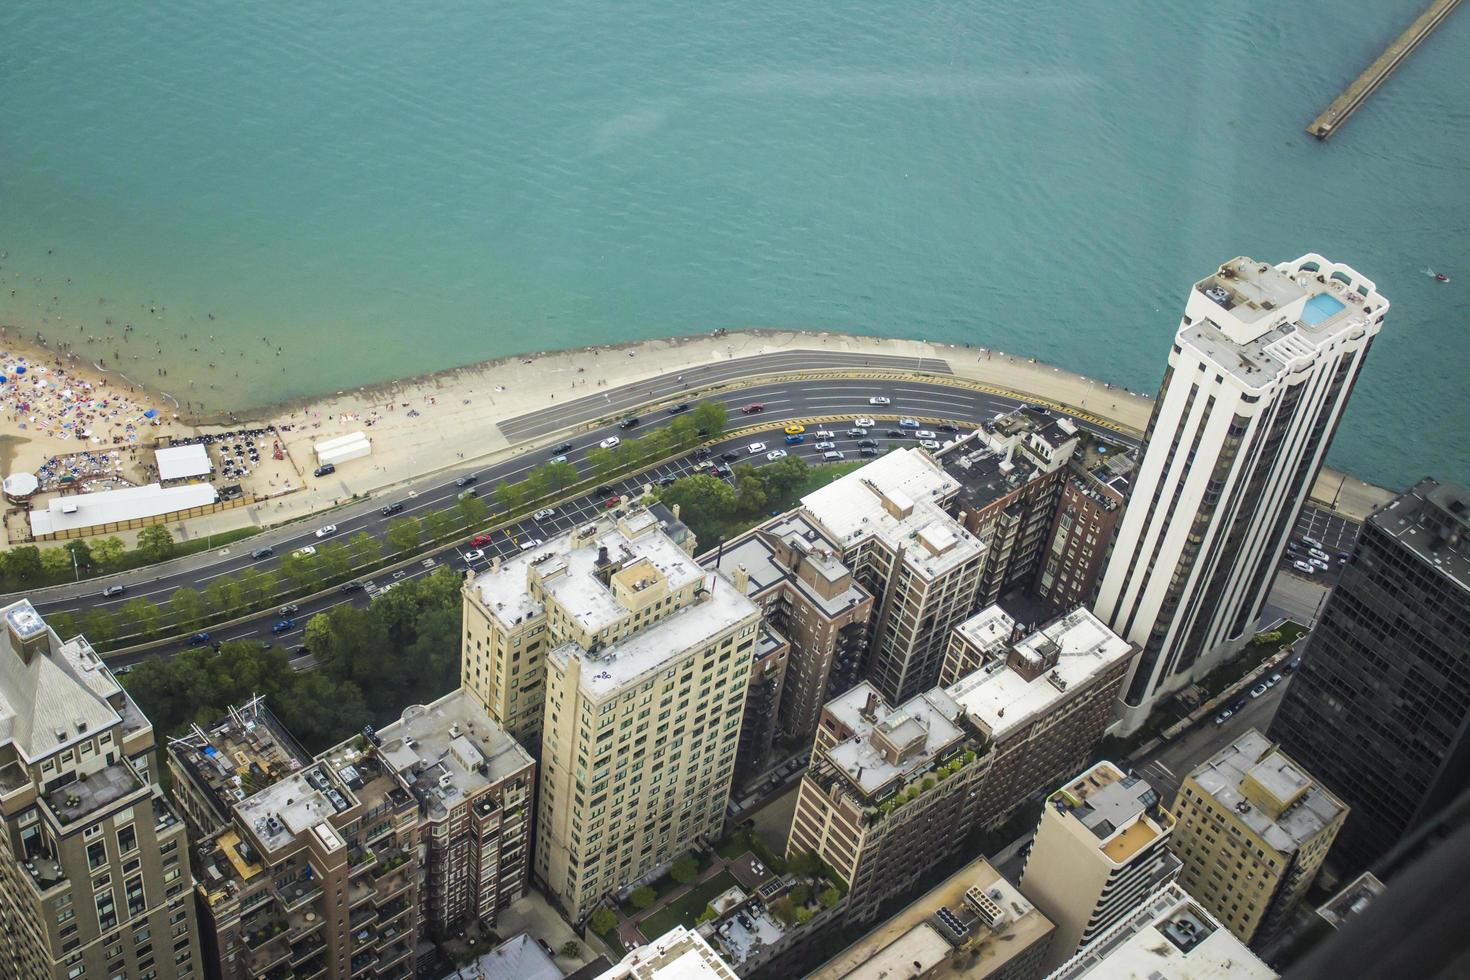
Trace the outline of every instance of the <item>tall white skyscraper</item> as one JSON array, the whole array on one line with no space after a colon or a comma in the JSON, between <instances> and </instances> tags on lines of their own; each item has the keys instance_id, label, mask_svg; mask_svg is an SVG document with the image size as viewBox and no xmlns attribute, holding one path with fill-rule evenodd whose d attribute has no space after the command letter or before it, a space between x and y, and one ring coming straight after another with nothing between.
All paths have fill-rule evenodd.
<instances>
[{"instance_id":1,"label":"tall white skyscraper","mask_svg":"<svg viewBox=\"0 0 1470 980\"><path fill-rule=\"evenodd\" d=\"M1372 283L1349 267L1313 254L1274 267L1240 256L1192 287L1148 427L1141 465L1104 574L1095 611L1117 634L1139 645L1142 653L1124 694L1123 733L1137 730L1160 698L1202 676L1250 636L1296 516L1316 478L1364 359L1390 305Z\"/></svg>"}]
</instances>

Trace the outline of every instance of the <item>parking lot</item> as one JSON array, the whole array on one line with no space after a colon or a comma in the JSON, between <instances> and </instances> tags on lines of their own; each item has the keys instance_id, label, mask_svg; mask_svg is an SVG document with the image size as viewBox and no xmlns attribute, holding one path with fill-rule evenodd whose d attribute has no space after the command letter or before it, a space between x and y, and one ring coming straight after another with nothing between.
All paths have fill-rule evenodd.
<instances>
[{"instance_id":1,"label":"parking lot","mask_svg":"<svg viewBox=\"0 0 1470 980\"><path fill-rule=\"evenodd\" d=\"M1328 568L1307 572L1294 566L1295 559L1289 553L1283 554L1280 567L1284 570L1328 586L1335 584L1342 567L1339 556L1352 553L1361 527L1359 523L1336 514L1308 505L1303 508L1294 526L1291 542L1301 554L1306 555L1310 547L1317 547L1304 539L1310 538L1320 543L1319 550L1327 555Z\"/></svg>"}]
</instances>

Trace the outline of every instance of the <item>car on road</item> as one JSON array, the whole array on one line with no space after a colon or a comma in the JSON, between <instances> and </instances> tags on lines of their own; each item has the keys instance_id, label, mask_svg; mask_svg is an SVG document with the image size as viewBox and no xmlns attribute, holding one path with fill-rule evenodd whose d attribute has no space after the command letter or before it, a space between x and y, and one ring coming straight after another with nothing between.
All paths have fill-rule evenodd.
<instances>
[{"instance_id":1,"label":"car on road","mask_svg":"<svg viewBox=\"0 0 1470 980\"><path fill-rule=\"evenodd\" d=\"M936 451L940 449L941 445L938 441L931 439L922 439L918 442L921 447L932 451Z\"/></svg>"},{"instance_id":2,"label":"car on road","mask_svg":"<svg viewBox=\"0 0 1470 980\"><path fill-rule=\"evenodd\" d=\"M678 478L672 474L668 474L661 477L657 482L658 485L662 487L672 486L676 482Z\"/></svg>"},{"instance_id":3,"label":"car on road","mask_svg":"<svg viewBox=\"0 0 1470 980\"><path fill-rule=\"evenodd\" d=\"M681 403L670 407L666 410L668 415L676 415L688 411L691 406L687 403Z\"/></svg>"},{"instance_id":4,"label":"car on road","mask_svg":"<svg viewBox=\"0 0 1470 980\"><path fill-rule=\"evenodd\" d=\"M568 456L564 455L558 455L548 460L549 463L556 464L569 462Z\"/></svg>"},{"instance_id":5,"label":"car on road","mask_svg":"<svg viewBox=\"0 0 1470 980\"><path fill-rule=\"evenodd\" d=\"M762 403L751 403L741 408L740 410L742 414L755 414L764 411L765 407Z\"/></svg>"},{"instance_id":6,"label":"car on road","mask_svg":"<svg viewBox=\"0 0 1470 980\"><path fill-rule=\"evenodd\" d=\"M785 444L792 445L804 443L806 438L804 434L789 434L784 437Z\"/></svg>"},{"instance_id":7,"label":"car on road","mask_svg":"<svg viewBox=\"0 0 1470 980\"><path fill-rule=\"evenodd\" d=\"M829 441L817 441L814 446L815 450L823 451L837 448L836 447L836 443Z\"/></svg>"},{"instance_id":8,"label":"car on road","mask_svg":"<svg viewBox=\"0 0 1470 980\"><path fill-rule=\"evenodd\" d=\"M304 558L315 556L318 550L313 546L308 545L297 549L293 553L293 555Z\"/></svg>"},{"instance_id":9,"label":"car on road","mask_svg":"<svg viewBox=\"0 0 1470 980\"><path fill-rule=\"evenodd\" d=\"M599 447L605 449L615 448L620 445L621 439L616 436L611 436L604 439L599 443Z\"/></svg>"},{"instance_id":10,"label":"car on road","mask_svg":"<svg viewBox=\"0 0 1470 980\"><path fill-rule=\"evenodd\" d=\"M898 424L900 428L909 429L917 429L921 426L918 421L911 418L901 418Z\"/></svg>"},{"instance_id":11,"label":"car on road","mask_svg":"<svg viewBox=\"0 0 1470 980\"><path fill-rule=\"evenodd\" d=\"M462 557L467 564L485 558L485 551L482 549L476 549L465 552Z\"/></svg>"},{"instance_id":12,"label":"car on road","mask_svg":"<svg viewBox=\"0 0 1470 980\"><path fill-rule=\"evenodd\" d=\"M396 502L386 505L380 509L380 514L385 517L393 515L402 512L404 508L404 504L400 502Z\"/></svg>"},{"instance_id":13,"label":"car on road","mask_svg":"<svg viewBox=\"0 0 1470 980\"><path fill-rule=\"evenodd\" d=\"M1264 694L1268 689L1266 684L1262 683L1259 683L1250 690L1250 697L1253 699L1258 698Z\"/></svg>"},{"instance_id":14,"label":"car on road","mask_svg":"<svg viewBox=\"0 0 1470 980\"><path fill-rule=\"evenodd\" d=\"M854 420L854 426L861 428L871 428L875 426L877 422L873 419L868 417L860 417Z\"/></svg>"},{"instance_id":15,"label":"car on road","mask_svg":"<svg viewBox=\"0 0 1470 980\"><path fill-rule=\"evenodd\" d=\"M291 603L282 606L278 610L278 616L282 618L288 618L293 616L299 612L299 604Z\"/></svg>"},{"instance_id":16,"label":"car on road","mask_svg":"<svg viewBox=\"0 0 1470 980\"><path fill-rule=\"evenodd\" d=\"M103 589L101 595L104 597L113 597L123 595L126 591L126 586L119 584L114 584Z\"/></svg>"},{"instance_id":17,"label":"car on road","mask_svg":"<svg viewBox=\"0 0 1470 980\"><path fill-rule=\"evenodd\" d=\"M251 554L251 559L260 560L274 555L274 549L268 546L256 549Z\"/></svg>"},{"instance_id":18,"label":"car on road","mask_svg":"<svg viewBox=\"0 0 1470 980\"><path fill-rule=\"evenodd\" d=\"M801 434L806 431L805 426L800 424L791 424L784 427L784 432L789 435Z\"/></svg>"},{"instance_id":19,"label":"car on road","mask_svg":"<svg viewBox=\"0 0 1470 980\"><path fill-rule=\"evenodd\" d=\"M338 530L337 526L333 524L328 524L314 531L317 538L324 538L335 534Z\"/></svg>"},{"instance_id":20,"label":"car on road","mask_svg":"<svg viewBox=\"0 0 1470 980\"><path fill-rule=\"evenodd\" d=\"M539 510L532 514L532 519L536 521L540 521L548 519L555 516L557 512L555 508L548 507Z\"/></svg>"},{"instance_id":21,"label":"car on road","mask_svg":"<svg viewBox=\"0 0 1470 980\"><path fill-rule=\"evenodd\" d=\"M295 628L296 624L295 619L280 619L272 627L273 634L280 634Z\"/></svg>"},{"instance_id":22,"label":"car on road","mask_svg":"<svg viewBox=\"0 0 1470 980\"><path fill-rule=\"evenodd\" d=\"M361 581L355 580L351 580L339 586L339 591L343 593L353 593L358 591L362 591L365 587Z\"/></svg>"},{"instance_id":23,"label":"car on road","mask_svg":"<svg viewBox=\"0 0 1470 980\"><path fill-rule=\"evenodd\" d=\"M875 457L878 455L878 451L875 447L867 446L862 446L859 450L860 456L867 457Z\"/></svg>"},{"instance_id":24,"label":"car on road","mask_svg":"<svg viewBox=\"0 0 1470 980\"><path fill-rule=\"evenodd\" d=\"M869 398L869 404L876 406L885 406L891 404L891 399L884 396L874 396Z\"/></svg>"},{"instance_id":25,"label":"car on road","mask_svg":"<svg viewBox=\"0 0 1470 980\"><path fill-rule=\"evenodd\" d=\"M187 641L189 646L200 646L210 643L211 637L208 632L199 632L190 636Z\"/></svg>"},{"instance_id":26,"label":"car on road","mask_svg":"<svg viewBox=\"0 0 1470 980\"><path fill-rule=\"evenodd\" d=\"M729 466L717 465L713 465L709 471L710 475L719 478L729 477L731 473Z\"/></svg>"},{"instance_id":27,"label":"car on road","mask_svg":"<svg viewBox=\"0 0 1470 980\"><path fill-rule=\"evenodd\" d=\"M132 672L133 668L133 665L120 665L111 669L114 676L121 676Z\"/></svg>"},{"instance_id":28,"label":"car on road","mask_svg":"<svg viewBox=\"0 0 1470 980\"><path fill-rule=\"evenodd\" d=\"M886 435L890 438L903 438L907 436L906 432L900 429L890 429L886 431Z\"/></svg>"},{"instance_id":29,"label":"car on road","mask_svg":"<svg viewBox=\"0 0 1470 980\"><path fill-rule=\"evenodd\" d=\"M741 455L737 452L732 450L723 452L719 455L721 459L727 462L733 462L741 458Z\"/></svg>"},{"instance_id":30,"label":"car on road","mask_svg":"<svg viewBox=\"0 0 1470 980\"><path fill-rule=\"evenodd\" d=\"M823 440L830 440L836 438L835 432L824 429L819 429L814 433L816 439Z\"/></svg>"},{"instance_id":31,"label":"car on road","mask_svg":"<svg viewBox=\"0 0 1470 980\"><path fill-rule=\"evenodd\" d=\"M595 489L596 496L605 497L610 496L616 493L615 489L608 485L602 485Z\"/></svg>"},{"instance_id":32,"label":"car on road","mask_svg":"<svg viewBox=\"0 0 1470 980\"><path fill-rule=\"evenodd\" d=\"M521 551L527 551L539 546L543 543L542 539L536 538L530 538L525 541L521 542L519 546Z\"/></svg>"},{"instance_id":33,"label":"car on road","mask_svg":"<svg viewBox=\"0 0 1470 980\"><path fill-rule=\"evenodd\" d=\"M831 462L841 461L845 458L844 454L840 451L833 450L831 451L824 452L822 457L824 461Z\"/></svg>"},{"instance_id":34,"label":"car on road","mask_svg":"<svg viewBox=\"0 0 1470 980\"><path fill-rule=\"evenodd\" d=\"M1214 722L1216 726L1223 725L1226 720L1233 716L1234 712L1227 708L1214 718Z\"/></svg>"},{"instance_id":35,"label":"car on road","mask_svg":"<svg viewBox=\"0 0 1470 980\"><path fill-rule=\"evenodd\" d=\"M701 446L695 450L694 455L695 459L707 459L713 456L712 450L707 447Z\"/></svg>"},{"instance_id":36,"label":"car on road","mask_svg":"<svg viewBox=\"0 0 1470 980\"><path fill-rule=\"evenodd\" d=\"M628 430L638 426L641 422L638 416L627 416L618 423L618 427L623 430Z\"/></svg>"},{"instance_id":37,"label":"car on road","mask_svg":"<svg viewBox=\"0 0 1470 980\"><path fill-rule=\"evenodd\" d=\"M1274 687L1283 680L1282 674L1278 672L1271 675L1266 682L1268 687Z\"/></svg>"},{"instance_id":38,"label":"car on road","mask_svg":"<svg viewBox=\"0 0 1470 980\"><path fill-rule=\"evenodd\" d=\"M915 434L916 437L920 439L937 439L938 437L936 433L932 430L924 429L920 429Z\"/></svg>"},{"instance_id":39,"label":"car on road","mask_svg":"<svg viewBox=\"0 0 1470 980\"><path fill-rule=\"evenodd\" d=\"M484 533L473 536L469 542L472 547L482 547L491 544L492 536L488 533Z\"/></svg>"},{"instance_id":40,"label":"car on road","mask_svg":"<svg viewBox=\"0 0 1470 980\"><path fill-rule=\"evenodd\" d=\"M478 482L478 476L474 474L467 474L455 480L456 486L461 488L469 486Z\"/></svg>"},{"instance_id":41,"label":"car on road","mask_svg":"<svg viewBox=\"0 0 1470 980\"><path fill-rule=\"evenodd\" d=\"M1237 713L1241 711L1247 704L1247 698L1243 697L1239 697L1232 702L1228 707L1232 712Z\"/></svg>"},{"instance_id":42,"label":"car on road","mask_svg":"<svg viewBox=\"0 0 1470 980\"><path fill-rule=\"evenodd\" d=\"M869 430L866 428L853 428L846 431L846 436L856 438L866 436Z\"/></svg>"},{"instance_id":43,"label":"car on road","mask_svg":"<svg viewBox=\"0 0 1470 980\"><path fill-rule=\"evenodd\" d=\"M314 476L320 478L335 472L335 465L330 463L319 465L314 471Z\"/></svg>"},{"instance_id":44,"label":"car on road","mask_svg":"<svg viewBox=\"0 0 1470 980\"><path fill-rule=\"evenodd\" d=\"M551 448L550 453L554 455L561 455L571 452L574 448L574 443L569 442L563 442Z\"/></svg>"},{"instance_id":45,"label":"car on road","mask_svg":"<svg viewBox=\"0 0 1470 980\"><path fill-rule=\"evenodd\" d=\"M948 433L956 433L960 430L954 424L943 423L936 426L937 430Z\"/></svg>"},{"instance_id":46,"label":"car on road","mask_svg":"<svg viewBox=\"0 0 1470 980\"><path fill-rule=\"evenodd\" d=\"M865 448L877 448L878 444L876 440L869 438L864 438L859 441L858 446Z\"/></svg>"},{"instance_id":47,"label":"car on road","mask_svg":"<svg viewBox=\"0 0 1470 980\"><path fill-rule=\"evenodd\" d=\"M1295 560L1291 563L1293 569L1301 573L1309 575L1315 574L1317 570L1316 566L1300 560Z\"/></svg>"},{"instance_id":48,"label":"car on road","mask_svg":"<svg viewBox=\"0 0 1470 980\"><path fill-rule=\"evenodd\" d=\"M767 460L774 461L786 457L788 454L786 450L778 449L766 453Z\"/></svg>"},{"instance_id":49,"label":"car on road","mask_svg":"<svg viewBox=\"0 0 1470 980\"><path fill-rule=\"evenodd\" d=\"M751 442L747 447L748 455L754 456L765 452L767 448L765 443L761 442Z\"/></svg>"}]
</instances>

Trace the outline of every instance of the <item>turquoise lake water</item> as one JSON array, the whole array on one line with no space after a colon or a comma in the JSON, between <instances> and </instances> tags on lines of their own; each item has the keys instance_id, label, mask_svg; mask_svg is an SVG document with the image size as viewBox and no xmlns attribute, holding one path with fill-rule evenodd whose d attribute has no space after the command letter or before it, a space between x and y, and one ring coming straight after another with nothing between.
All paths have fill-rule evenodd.
<instances>
[{"instance_id":1,"label":"turquoise lake water","mask_svg":"<svg viewBox=\"0 0 1470 980\"><path fill-rule=\"evenodd\" d=\"M1213 4L1029 2L668 2L246 4L9 1L0 22L0 321L60 339L208 407L243 407L517 352L747 326L835 329L986 345L1029 354L1142 391L1157 387L1188 285L1237 253L1277 261L1318 250L1373 277L1394 305L1333 450L1333 461L1366 478L1401 486L1424 474L1470 481L1470 247L1470 13L1457 13L1329 144L1305 136L1304 125L1419 12L1420 0Z\"/></svg>"}]
</instances>

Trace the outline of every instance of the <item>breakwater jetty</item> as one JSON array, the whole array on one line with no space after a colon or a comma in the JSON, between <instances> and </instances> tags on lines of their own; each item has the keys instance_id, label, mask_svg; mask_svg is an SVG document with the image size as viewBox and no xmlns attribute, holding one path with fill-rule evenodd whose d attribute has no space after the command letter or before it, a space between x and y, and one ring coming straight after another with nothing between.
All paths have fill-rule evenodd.
<instances>
[{"instance_id":1,"label":"breakwater jetty","mask_svg":"<svg viewBox=\"0 0 1470 980\"><path fill-rule=\"evenodd\" d=\"M1378 89L1407 57L1430 35L1459 4L1461 0L1434 0L1424 12L1372 63L1317 116L1307 128L1306 132L1320 140L1326 140Z\"/></svg>"}]
</instances>

